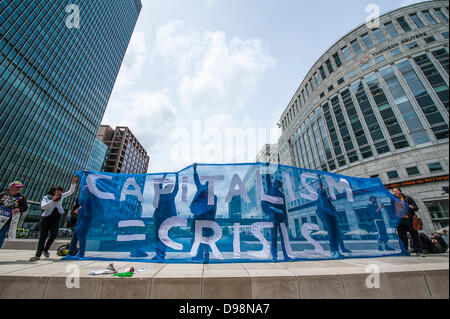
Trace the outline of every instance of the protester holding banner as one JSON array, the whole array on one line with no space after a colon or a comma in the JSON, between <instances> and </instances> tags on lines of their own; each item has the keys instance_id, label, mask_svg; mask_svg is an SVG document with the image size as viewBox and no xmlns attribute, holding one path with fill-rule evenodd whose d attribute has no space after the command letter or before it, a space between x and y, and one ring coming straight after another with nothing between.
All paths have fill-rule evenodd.
<instances>
[{"instance_id":1,"label":"protester holding banner","mask_svg":"<svg viewBox=\"0 0 450 319\"><path fill-rule=\"evenodd\" d=\"M197 164L195 163L193 164L194 176L194 181L197 188L197 191L190 205L190 209L194 216L193 221L192 229L194 233L194 237L197 231L196 226L196 221L201 220L207 220L214 221L216 216L218 198L215 195L211 204L210 205L208 196L209 192L209 182L207 182L203 185L200 181L197 170ZM201 260L205 263L209 263L209 246L203 243L201 243L199 247L197 255L192 260ZM213 230L209 228L203 228L203 236L208 237L213 234Z\"/></svg>"},{"instance_id":2,"label":"protester holding banner","mask_svg":"<svg viewBox=\"0 0 450 319\"><path fill-rule=\"evenodd\" d=\"M405 215L404 211L404 207L397 203L393 203L396 211L396 216L401 217L399 223L397 227L397 231L400 241L400 246L403 254L409 255L408 248L408 240L407 233L409 233L412 239L413 247L415 253L419 256L423 256L421 244L419 236L418 231L414 230L413 225L413 217L417 214L414 212L418 211L418 207L414 200L410 197L402 194L401 189L397 187L393 189L394 196L401 200L403 205L406 203L408 206L408 211Z\"/></svg>"},{"instance_id":3,"label":"protester holding banner","mask_svg":"<svg viewBox=\"0 0 450 319\"><path fill-rule=\"evenodd\" d=\"M283 223L288 227L288 222L286 204L286 200L283 192L281 191L282 185L281 181L277 180L272 183L270 175L269 170L270 163L266 163L267 169L266 175L267 195L279 198L281 199L282 203L278 204L272 203L268 201L261 201L261 206L265 214L269 216L270 221L275 225L271 230L271 247L272 261L277 263L278 251L277 247L278 231L279 231L281 235L281 245L283 254L285 261L292 261L292 259L288 256L283 238L283 235L281 229L281 224Z\"/></svg>"},{"instance_id":4,"label":"protester holding banner","mask_svg":"<svg viewBox=\"0 0 450 319\"><path fill-rule=\"evenodd\" d=\"M179 188L179 181L178 174L176 174L176 181L174 186L170 185L166 186L162 192L162 182L157 185L160 191L159 199L154 214L155 224L156 254L152 259L158 261L162 261L165 259L167 246L162 242L159 236L159 230L163 222L167 219L172 217L177 216L175 201ZM163 178L164 180L167 175L166 173ZM173 187L173 190L170 189Z\"/></svg>"},{"instance_id":5,"label":"protester holding banner","mask_svg":"<svg viewBox=\"0 0 450 319\"><path fill-rule=\"evenodd\" d=\"M321 220L325 227L328 233L328 238L330 243L331 257L334 258L341 258L345 257L339 252L339 245L343 252L350 253L352 252L346 248L343 241L341 232L340 232L338 224L338 220L336 215L336 211L324 187L322 180L320 180L319 184L317 206L317 215Z\"/></svg>"},{"instance_id":6,"label":"protester holding banner","mask_svg":"<svg viewBox=\"0 0 450 319\"><path fill-rule=\"evenodd\" d=\"M41 208L43 211L40 221L40 231L37 250L35 256L31 257L29 261L34 261L39 260L42 253L47 259L49 256L49 250L51 246L56 238L58 233L61 215L65 213L62 205L63 199L73 194L76 187L77 177L73 177L69 191L64 193L63 187L52 187L43 198L41 202ZM49 239L46 238L50 232Z\"/></svg>"},{"instance_id":7,"label":"protester holding banner","mask_svg":"<svg viewBox=\"0 0 450 319\"><path fill-rule=\"evenodd\" d=\"M370 202L367 208L368 212L373 219L376 227L378 231L378 249L381 251L385 250L388 251L392 251L396 249L394 249L388 246L388 242L389 240L385 223L383 219L382 211L381 211L383 207L383 203L378 204L376 196L370 196L369 200Z\"/></svg>"},{"instance_id":8,"label":"protester holding banner","mask_svg":"<svg viewBox=\"0 0 450 319\"><path fill-rule=\"evenodd\" d=\"M8 191L0 193L0 248L2 247L6 234L9 229L13 215L23 212L28 211L28 206L26 197L21 194L20 191L24 186L21 182L17 181L8 184Z\"/></svg>"},{"instance_id":9,"label":"protester holding banner","mask_svg":"<svg viewBox=\"0 0 450 319\"><path fill-rule=\"evenodd\" d=\"M72 237L71 242L69 248L68 255L73 256L75 255L77 251L78 237L76 233L76 227L79 211L81 207L78 201L79 200L77 197L76 202L74 207L73 207L71 215L67 226L72 229Z\"/></svg>"}]
</instances>

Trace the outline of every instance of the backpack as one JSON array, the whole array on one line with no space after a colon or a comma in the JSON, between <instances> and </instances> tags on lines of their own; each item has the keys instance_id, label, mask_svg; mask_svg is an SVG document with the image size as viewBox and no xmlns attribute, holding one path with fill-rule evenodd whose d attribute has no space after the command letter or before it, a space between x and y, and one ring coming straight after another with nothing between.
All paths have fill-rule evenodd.
<instances>
[{"instance_id":1,"label":"backpack","mask_svg":"<svg viewBox=\"0 0 450 319\"><path fill-rule=\"evenodd\" d=\"M60 256L67 256L69 251L70 245L71 244L67 244L60 246L57 250L57 255ZM77 254L79 249L76 246L75 253L76 254Z\"/></svg>"},{"instance_id":2,"label":"backpack","mask_svg":"<svg viewBox=\"0 0 450 319\"><path fill-rule=\"evenodd\" d=\"M422 219L416 216L414 216L413 219L413 228L415 231L419 231L423 229L423 224Z\"/></svg>"}]
</instances>

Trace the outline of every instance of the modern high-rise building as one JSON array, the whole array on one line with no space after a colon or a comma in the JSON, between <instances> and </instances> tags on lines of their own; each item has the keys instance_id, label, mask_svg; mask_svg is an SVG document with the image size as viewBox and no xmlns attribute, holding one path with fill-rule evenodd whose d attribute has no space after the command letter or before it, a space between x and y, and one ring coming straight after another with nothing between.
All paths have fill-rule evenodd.
<instances>
[{"instance_id":1,"label":"modern high-rise building","mask_svg":"<svg viewBox=\"0 0 450 319\"><path fill-rule=\"evenodd\" d=\"M279 124L283 132L278 143L281 163L309 169L328 171L350 176L379 178L389 188L400 186L403 192L415 199L419 207L418 215L424 220L424 229L427 233L448 225L449 198L441 189L448 185L449 169L449 11L448 1L427 1L398 9L380 16L378 27L361 25L335 43L320 57L307 74L282 115ZM361 209L357 216L348 216L364 229L369 219L367 210ZM310 222L310 217L302 207L289 207L300 213L298 217L299 223Z\"/></svg>"},{"instance_id":2,"label":"modern high-rise building","mask_svg":"<svg viewBox=\"0 0 450 319\"><path fill-rule=\"evenodd\" d=\"M109 152L108 146L100 139L97 137L95 140L93 148L92 148L88 163L85 170L90 171L99 172L103 171L106 166L106 163Z\"/></svg>"},{"instance_id":3,"label":"modern high-rise building","mask_svg":"<svg viewBox=\"0 0 450 319\"><path fill-rule=\"evenodd\" d=\"M89 0L73 2L66 0L12 0L0 1L0 189L4 189L10 181L19 180L26 186L23 192L31 202L39 202L50 186L59 185L68 188L74 172L86 168L101 121L142 6L140 0L99 1ZM31 207L29 214L39 216L41 212L38 205ZM66 209L72 201L66 201Z\"/></svg>"},{"instance_id":4,"label":"modern high-rise building","mask_svg":"<svg viewBox=\"0 0 450 319\"><path fill-rule=\"evenodd\" d=\"M130 174L145 174L148 172L149 158L146 151L129 129L128 127L116 127L116 129L112 129L109 125L101 125L97 135L109 148L109 152L104 170L106 172Z\"/></svg>"}]
</instances>

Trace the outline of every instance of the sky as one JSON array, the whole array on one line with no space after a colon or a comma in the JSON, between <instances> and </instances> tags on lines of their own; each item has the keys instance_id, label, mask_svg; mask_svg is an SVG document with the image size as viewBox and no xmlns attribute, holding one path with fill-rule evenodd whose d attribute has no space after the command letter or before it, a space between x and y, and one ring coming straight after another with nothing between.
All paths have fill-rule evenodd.
<instances>
[{"instance_id":1,"label":"sky","mask_svg":"<svg viewBox=\"0 0 450 319\"><path fill-rule=\"evenodd\" d=\"M264 144L277 142L281 132L277 125L281 115L307 73L320 56L340 38L364 22L374 12L367 9L370 4L377 5L381 14L403 6L423 1L405 0L321 0L315 1L293 0L142 0L143 6L108 104L102 123L112 126L128 126L150 156L149 173L178 171L193 163L234 163L253 162L258 152Z\"/></svg>"}]
</instances>

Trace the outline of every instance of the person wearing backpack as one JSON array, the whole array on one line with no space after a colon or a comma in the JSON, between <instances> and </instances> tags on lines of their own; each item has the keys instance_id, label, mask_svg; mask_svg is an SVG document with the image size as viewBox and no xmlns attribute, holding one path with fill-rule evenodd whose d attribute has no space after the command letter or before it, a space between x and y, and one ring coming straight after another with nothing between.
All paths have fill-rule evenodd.
<instances>
[{"instance_id":1,"label":"person wearing backpack","mask_svg":"<svg viewBox=\"0 0 450 319\"><path fill-rule=\"evenodd\" d=\"M65 213L62 204L63 200L74 193L76 187L77 177L73 177L69 191L64 193L63 187L52 187L43 198L41 202L41 208L43 211L39 224L40 230L38 245L35 256L31 257L29 261L39 261L42 254L47 258L49 258L49 251L58 234L61 215ZM49 238L47 239L48 234Z\"/></svg>"}]
</instances>

